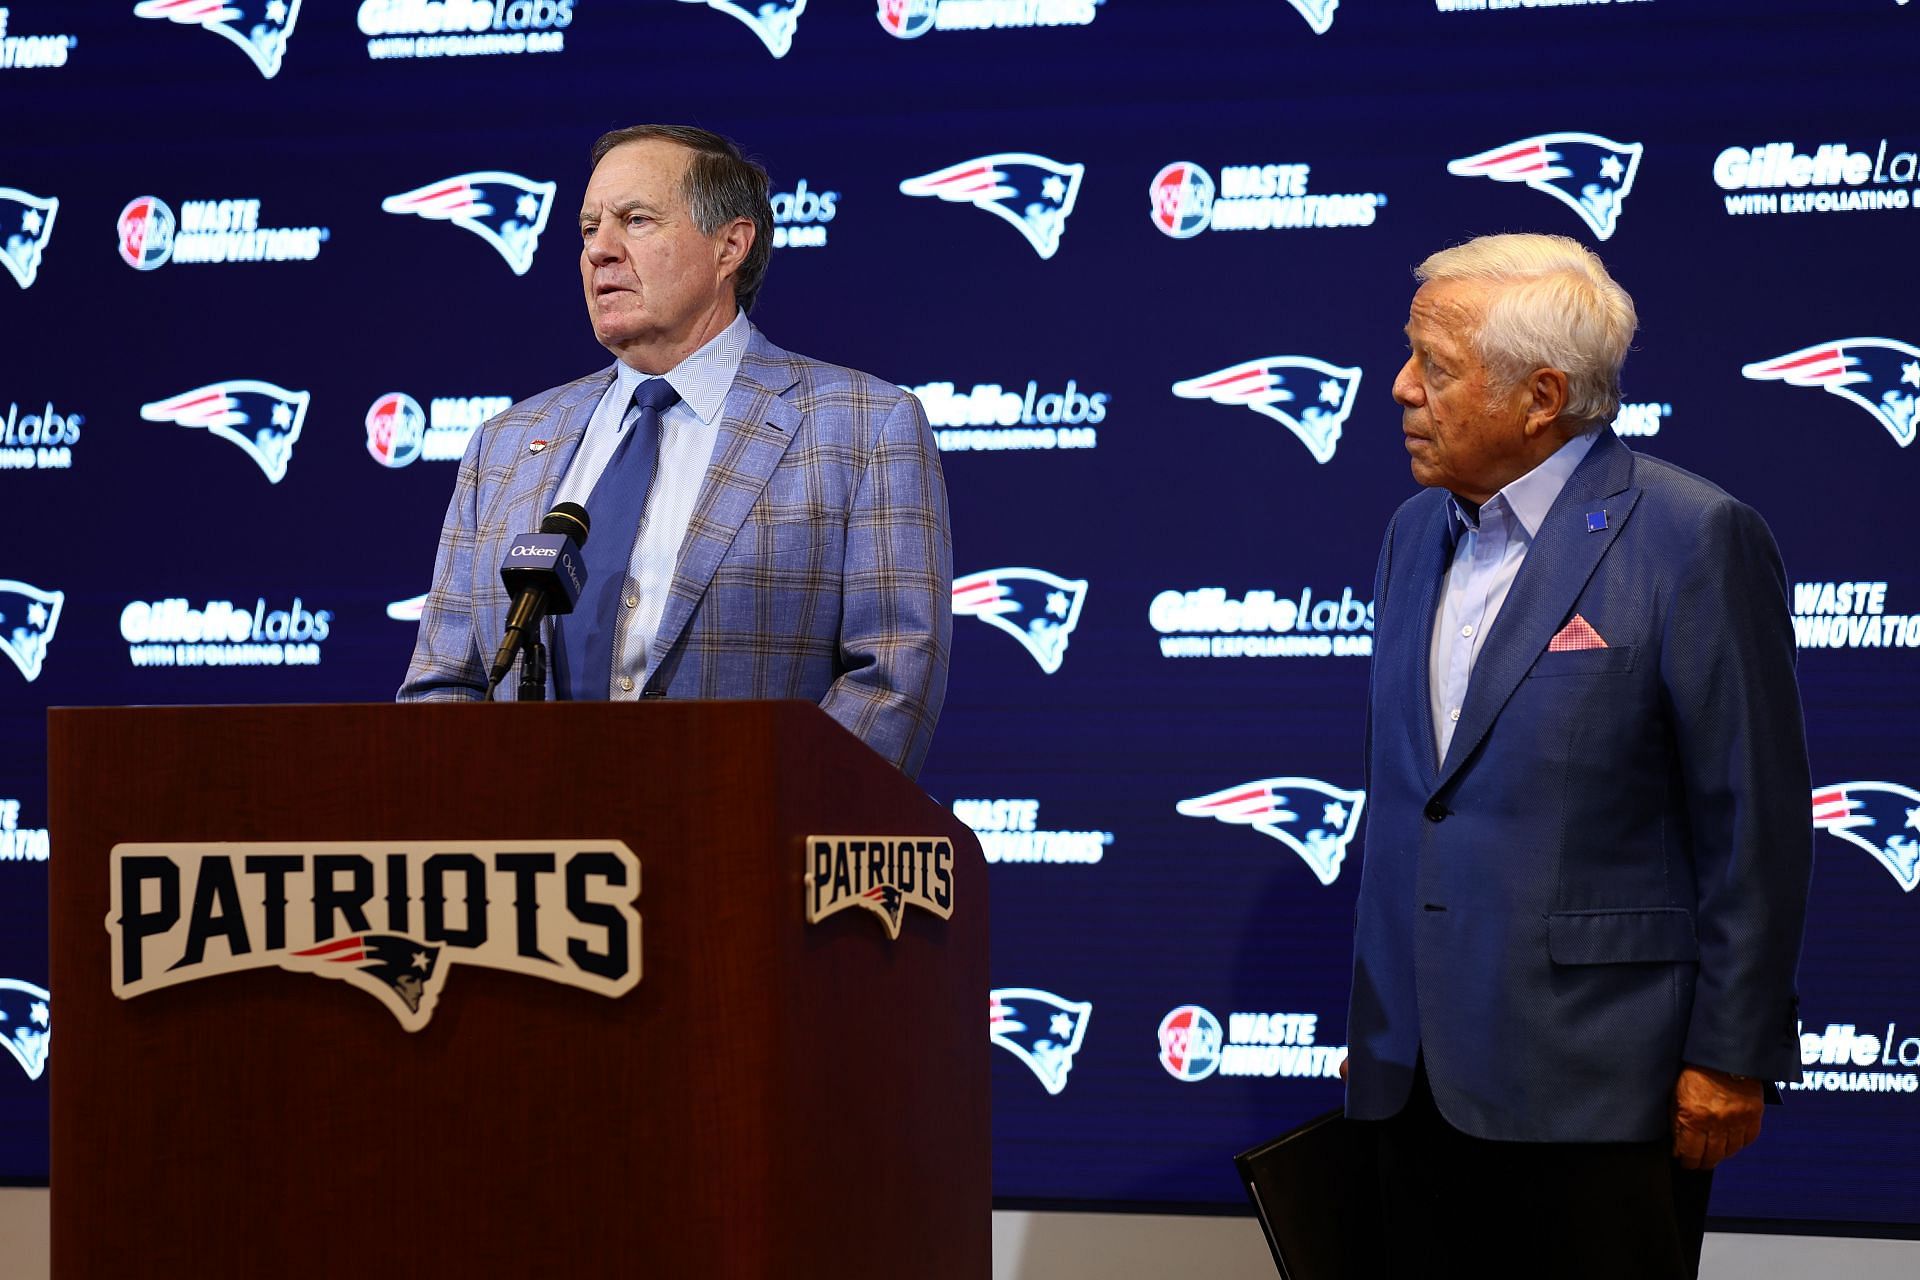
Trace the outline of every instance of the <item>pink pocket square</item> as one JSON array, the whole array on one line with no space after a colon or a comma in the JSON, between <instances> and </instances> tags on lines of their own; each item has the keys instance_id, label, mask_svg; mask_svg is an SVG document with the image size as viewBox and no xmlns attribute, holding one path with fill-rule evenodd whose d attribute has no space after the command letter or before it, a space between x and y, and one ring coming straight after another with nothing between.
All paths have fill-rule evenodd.
<instances>
[{"instance_id":1,"label":"pink pocket square","mask_svg":"<svg viewBox=\"0 0 1920 1280\"><path fill-rule=\"evenodd\" d=\"M1548 647L1548 652L1557 652L1608 648L1607 643L1601 636L1583 617L1576 613L1572 618L1551 640Z\"/></svg>"}]
</instances>

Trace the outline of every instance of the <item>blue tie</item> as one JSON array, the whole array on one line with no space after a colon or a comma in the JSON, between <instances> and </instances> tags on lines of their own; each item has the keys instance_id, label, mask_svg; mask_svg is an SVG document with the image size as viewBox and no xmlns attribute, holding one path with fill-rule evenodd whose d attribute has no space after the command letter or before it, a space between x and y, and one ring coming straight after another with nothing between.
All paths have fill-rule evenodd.
<instances>
[{"instance_id":1,"label":"blue tie","mask_svg":"<svg viewBox=\"0 0 1920 1280\"><path fill-rule=\"evenodd\" d=\"M643 380L634 391L626 429L586 503L592 532L582 554L588 579L573 612L561 621L556 682L564 697L574 700L605 700L609 697L615 651L627 612L622 606L636 539L653 480L659 448L661 416L680 396L663 376Z\"/></svg>"}]
</instances>

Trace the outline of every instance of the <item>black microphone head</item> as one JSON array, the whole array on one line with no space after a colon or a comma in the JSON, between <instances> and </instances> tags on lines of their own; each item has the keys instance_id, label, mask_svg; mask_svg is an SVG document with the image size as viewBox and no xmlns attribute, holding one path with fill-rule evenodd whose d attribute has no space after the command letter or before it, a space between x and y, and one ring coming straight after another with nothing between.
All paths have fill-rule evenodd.
<instances>
[{"instance_id":1,"label":"black microphone head","mask_svg":"<svg viewBox=\"0 0 1920 1280\"><path fill-rule=\"evenodd\" d=\"M590 521L587 511L580 505L572 502L560 502L544 517L539 532L547 534L557 534L570 538L577 546L584 547L588 540Z\"/></svg>"}]
</instances>

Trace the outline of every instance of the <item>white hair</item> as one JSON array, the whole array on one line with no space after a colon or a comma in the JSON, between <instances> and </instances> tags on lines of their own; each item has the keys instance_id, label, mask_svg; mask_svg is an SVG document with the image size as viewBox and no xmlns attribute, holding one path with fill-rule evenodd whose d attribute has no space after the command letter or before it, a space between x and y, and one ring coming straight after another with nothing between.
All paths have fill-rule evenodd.
<instances>
[{"instance_id":1,"label":"white hair","mask_svg":"<svg viewBox=\"0 0 1920 1280\"><path fill-rule=\"evenodd\" d=\"M1619 411L1620 373L1638 322L1633 302L1591 250L1567 237L1535 234L1504 234L1481 237L1431 255L1414 270L1419 281L1478 281L1494 286L1473 343L1491 372L1510 388L1533 369L1550 366L1567 374L1570 398L1562 416L1589 429L1612 421Z\"/></svg>"}]
</instances>

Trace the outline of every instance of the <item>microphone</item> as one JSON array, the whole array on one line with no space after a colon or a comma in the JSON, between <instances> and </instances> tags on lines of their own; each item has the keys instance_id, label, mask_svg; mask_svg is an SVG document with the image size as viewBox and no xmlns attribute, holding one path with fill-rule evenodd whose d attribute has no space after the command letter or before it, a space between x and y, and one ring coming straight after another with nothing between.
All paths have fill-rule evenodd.
<instances>
[{"instance_id":1,"label":"microphone","mask_svg":"<svg viewBox=\"0 0 1920 1280\"><path fill-rule=\"evenodd\" d=\"M504 639L494 659L489 678L489 690L504 678L524 637L545 614L563 615L572 611L586 580L586 569L579 550L588 540L590 522L587 511L577 503L561 502L544 517L538 533L516 535L501 568L502 581L514 598L507 622Z\"/></svg>"}]
</instances>

